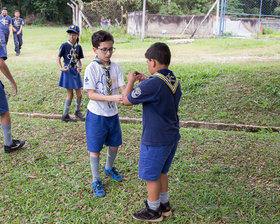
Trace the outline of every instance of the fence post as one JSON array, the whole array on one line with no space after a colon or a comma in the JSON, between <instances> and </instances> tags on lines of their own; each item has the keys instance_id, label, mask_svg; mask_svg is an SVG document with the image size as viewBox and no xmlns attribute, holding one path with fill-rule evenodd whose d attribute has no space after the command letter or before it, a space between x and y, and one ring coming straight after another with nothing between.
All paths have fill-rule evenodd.
<instances>
[{"instance_id":1,"label":"fence post","mask_svg":"<svg viewBox=\"0 0 280 224\"><path fill-rule=\"evenodd\" d=\"M221 6L220 15L220 19L219 34L219 39L221 36L223 22L223 16L224 4L224 0L221 0Z\"/></svg>"},{"instance_id":2,"label":"fence post","mask_svg":"<svg viewBox=\"0 0 280 224\"><path fill-rule=\"evenodd\" d=\"M141 36L142 42L144 42L145 32L145 20L146 6L146 0L143 0L143 6L142 19L142 23Z\"/></svg>"},{"instance_id":3,"label":"fence post","mask_svg":"<svg viewBox=\"0 0 280 224\"><path fill-rule=\"evenodd\" d=\"M257 39L259 39L259 35L261 27L261 22L262 8L262 0L260 2L260 6L259 19L259 24L258 28L259 26L257 33Z\"/></svg>"}]
</instances>

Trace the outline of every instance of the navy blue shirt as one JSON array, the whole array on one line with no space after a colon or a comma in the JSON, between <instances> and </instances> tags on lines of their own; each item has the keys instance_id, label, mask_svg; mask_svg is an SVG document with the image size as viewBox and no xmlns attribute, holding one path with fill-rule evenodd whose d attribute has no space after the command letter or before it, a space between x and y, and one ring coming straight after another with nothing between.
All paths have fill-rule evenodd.
<instances>
[{"instance_id":1,"label":"navy blue shirt","mask_svg":"<svg viewBox=\"0 0 280 224\"><path fill-rule=\"evenodd\" d=\"M6 60L7 59L7 55L1 43L1 40L0 43L0 58L3 58L1 59Z\"/></svg>"},{"instance_id":2,"label":"navy blue shirt","mask_svg":"<svg viewBox=\"0 0 280 224\"><path fill-rule=\"evenodd\" d=\"M166 146L172 144L180 139L179 128L179 119L177 114L180 100L182 94L180 85L178 81L171 71L167 69L160 70L148 79L145 80L138 85L127 97L129 101L133 104L137 104L142 103L143 107L143 130L141 142L146 145L157 146ZM162 76L154 76L158 74ZM169 86L167 83L169 79Z\"/></svg>"},{"instance_id":3,"label":"navy blue shirt","mask_svg":"<svg viewBox=\"0 0 280 224\"><path fill-rule=\"evenodd\" d=\"M20 26L23 25L24 25L23 19L21 18L16 19L15 16L13 19L12 17L12 22L11 23L13 26L17 31L17 33L20 29Z\"/></svg>"},{"instance_id":4,"label":"navy blue shirt","mask_svg":"<svg viewBox=\"0 0 280 224\"><path fill-rule=\"evenodd\" d=\"M70 42L66 42L62 44L59 51L58 57L63 57L64 59L64 66L69 66L69 63L72 57L73 57L70 67L75 67L79 59L84 58L84 57L83 53L82 48L79 44L75 44L74 47Z\"/></svg>"},{"instance_id":5,"label":"navy blue shirt","mask_svg":"<svg viewBox=\"0 0 280 224\"><path fill-rule=\"evenodd\" d=\"M9 33L9 25L10 25L12 21L11 17L7 15L8 16L3 17L2 13L1 15L0 13L0 30L5 33Z\"/></svg>"}]
</instances>

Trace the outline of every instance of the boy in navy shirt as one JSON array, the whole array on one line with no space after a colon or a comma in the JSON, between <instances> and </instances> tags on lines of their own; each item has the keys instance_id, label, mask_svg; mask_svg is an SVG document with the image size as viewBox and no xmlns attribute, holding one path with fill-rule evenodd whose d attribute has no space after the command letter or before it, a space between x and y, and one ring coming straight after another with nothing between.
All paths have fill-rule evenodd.
<instances>
[{"instance_id":1,"label":"boy in navy shirt","mask_svg":"<svg viewBox=\"0 0 280 224\"><path fill-rule=\"evenodd\" d=\"M8 43L10 28L12 20L10 16L7 13L7 8L5 7L2 8L2 13L0 15L0 38L2 45L3 48L6 54L7 54L7 49L6 47Z\"/></svg>"},{"instance_id":2,"label":"boy in navy shirt","mask_svg":"<svg viewBox=\"0 0 280 224\"><path fill-rule=\"evenodd\" d=\"M23 20L24 19L20 18L20 13L17 9L14 14L14 16L16 17L12 18L12 25L13 35L15 47L15 51L17 56L21 55L20 54L20 50L23 42L22 39L22 28L24 24Z\"/></svg>"},{"instance_id":3,"label":"boy in navy shirt","mask_svg":"<svg viewBox=\"0 0 280 224\"><path fill-rule=\"evenodd\" d=\"M0 111L1 125L3 133L4 141L4 151L5 153L9 153L19 149L25 144L25 140L16 140L12 139L11 130L11 121L8 104L7 98L4 90L4 86L0 80ZM6 53L1 43L0 44L0 69L3 74L7 77L16 93L17 93L17 86L9 70L9 69L5 63L5 61L7 58Z\"/></svg>"},{"instance_id":4,"label":"boy in navy shirt","mask_svg":"<svg viewBox=\"0 0 280 224\"><path fill-rule=\"evenodd\" d=\"M128 106L130 105L142 103L143 107L143 129L141 143L139 165L139 177L147 181L148 200L145 202L146 208L134 213L133 217L138 220L142 221L159 222L163 220L163 216L169 216L171 213L171 208L169 204L168 185L168 177L167 175L177 148L178 142L180 138L179 129L179 119L177 114L180 98L182 93L179 82L174 75L168 68L170 62L171 54L168 46L163 43L155 43L146 51L145 55L148 65L148 69L152 76L147 79L144 74L139 74L135 71L128 74L127 77L128 82L123 99L123 103ZM133 85L136 80L143 80L133 91Z\"/></svg>"}]
</instances>

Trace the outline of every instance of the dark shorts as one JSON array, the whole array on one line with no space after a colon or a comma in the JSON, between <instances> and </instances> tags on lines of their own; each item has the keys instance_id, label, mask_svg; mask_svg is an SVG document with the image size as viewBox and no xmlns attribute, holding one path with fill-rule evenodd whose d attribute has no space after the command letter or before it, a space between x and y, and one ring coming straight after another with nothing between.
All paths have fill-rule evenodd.
<instances>
[{"instance_id":1,"label":"dark shorts","mask_svg":"<svg viewBox=\"0 0 280 224\"><path fill-rule=\"evenodd\" d=\"M152 146L146 145L141 143L140 153L139 166L139 177L147 181L157 181L162 173L166 174L168 172L177 149L178 142L168 146Z\"/></svg>"},{"instance_id":2,"label":"dark shorts","mask_svg":"<svg viewBox=\"0 0 280 224\"><path fill-rule=\"evenodd\" d=\"M4 86L0 80L0 114L2 114L8 111L9 111L8 103L6 95L4 90Z\"/></svg>"},{"instance_id":3,"label":"dark shorts","mask_svg":"<svg viewBox=\"0 0 280 224\"><path fill-rule=\"evenodd\" d=\"M97 153L101 151L103 147L103 145L114 147L119 147L122 143L122 136L119 118L118 114L114 116L110 117L100 116L93 113L92 113L88 110L87 112L85 124L86 128L87 150L91 152Z\"/></svg>"}]
</instances>

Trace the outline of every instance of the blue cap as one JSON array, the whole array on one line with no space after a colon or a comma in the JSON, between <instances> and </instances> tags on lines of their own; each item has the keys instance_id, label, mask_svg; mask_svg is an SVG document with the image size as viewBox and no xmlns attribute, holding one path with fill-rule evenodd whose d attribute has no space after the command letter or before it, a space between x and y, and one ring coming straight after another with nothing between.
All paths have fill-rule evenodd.
<instances>
[{"instance_id":1,"label":"blue cap","mask_svg":"<svg viewBox=\"0 0 280 224\"><path fill-rule=\"evenodd\" d=\"M77 34L78 34L80 30L79 31L79 27L75 25L73 25L69 26L69 28L67 30L68 34L69 32L73 32Z\"/></svg>"}]
</instances>

